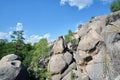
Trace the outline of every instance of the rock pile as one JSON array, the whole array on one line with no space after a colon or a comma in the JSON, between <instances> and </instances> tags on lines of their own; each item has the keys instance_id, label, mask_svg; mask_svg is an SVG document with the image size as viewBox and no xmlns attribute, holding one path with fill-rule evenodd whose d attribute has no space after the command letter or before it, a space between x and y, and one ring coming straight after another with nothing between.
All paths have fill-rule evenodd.
<instances>
[{"instance_id":1,"label":"rock pile","mask_svg":"<svg viewBox=\"0 0 120 80\"><path fill-rule=\"evenodd\" d=\"M52 75L52 80L60 80L66 75L73 69L76 69L76 65L73 58L73 55L66 50L65 51L66 47L64 40L62 36L61 35L55 43L54 42L53 51L53 55L50 60L48 64L48 70Z\"/></svg>"},{"instance_id":2,"label":"rock pile","mask_svg":"<svg viewBox=\"0 0 120 80\"><path fill-rule=\"evenodd\" d=\"M48 70L52 75L52 80L73 80L74 77L74 80L119 80L120 72L120 11L119 11L109 15L96 17L89 22L89 23L82 25L82 26L75 35L76 35L79 42L76 50L72 53L69 52L69 46L67 47L66 45L72 45L70 44L65 44L63 37L59 37L57 41L56 41L53 46L53 50L54 56L53 54L48 64Z\"/></svg>"}]
</instances>

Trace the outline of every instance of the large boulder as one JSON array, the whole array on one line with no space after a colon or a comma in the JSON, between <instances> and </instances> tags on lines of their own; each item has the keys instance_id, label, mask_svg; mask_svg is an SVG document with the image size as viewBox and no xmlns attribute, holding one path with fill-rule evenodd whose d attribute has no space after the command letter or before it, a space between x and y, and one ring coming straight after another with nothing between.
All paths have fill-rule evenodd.
<instances>
[{"instance_id":1,"label":"large boulder","mask_svg":"<svg viewBox=\"0 0 120 80\"><path fill-rule=\"evenodd\" d=\"M89 34L86 34L82 39L81 37L81 41L80 41L78 46L78 50L83 50L84 51L89 50L93 48L94 48L94 46L99 42L97 41L101 41L101 37L95 30L91 30L87 33Z\"/></svg>"},{"instance_id":2,"label":"large boulder","mask_svg":"<svg viewBox=\"0 0 120 80\"><path fill-rule=\"evenodd\" d=\"M11 55L8 55L4 57L0 60L0 80L29 80L29 75L27 71L27 69L26 69L22 66L21 61L17 60L18 58L18 56L13 54L9 54Z\"/></svg>"},{"instance_id":3,"label":"large boulder","mask_svg":"<svg viewBox=\"0 0 120 80\"><path fill-rule=\"evenodd\" d=\"M61 35L55 43L54 42L53 49L53 53L55 54L62 53L65 49L66 46L64 40L62 36Z\"/></svg>"},{"instance_id":4,"label":"large boulder","mask_svg":"<svg viewBox=\"0 0 120 80\"><path fill-rule=\"evenodd\" d=\"M51 74L55 74L62 73L65 69L67 65L67 63L65 61L63 54L56 54L58 55L53 55L50 60L48 64L48 71L52 72L51 73Z\"/></svg>"}]
</instances>

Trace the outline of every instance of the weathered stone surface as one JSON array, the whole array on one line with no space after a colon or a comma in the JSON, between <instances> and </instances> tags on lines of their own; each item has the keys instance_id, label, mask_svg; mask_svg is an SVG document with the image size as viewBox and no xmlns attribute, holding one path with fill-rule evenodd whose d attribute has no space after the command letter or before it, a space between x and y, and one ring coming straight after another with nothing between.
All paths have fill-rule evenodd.
<instances>
[{"instance_id":1,"label":"weathered stone surface","mask_svg":"<svg viewBox=\"0 0 120 80\"><path fill-rule=\"evenodd\" d=\"M76 64L74 61L73 63L71 63L68 67L64 72L64 73L61 74L62 78L70 72L70 71L75 70L77 69Z\"/></svg>"},{"instance_id":2,"label":"weathered stone surface","mask_svg":"<svg viewBox=\"0 0 120 80\"><path fill-rule=\"evenodd\" d=\"M115 80L120 80L120 75L116 77Z\"/></svg>"},{"instance_id":3,"label":"weathered stone surface","mask_svg":"<svg viewBox=\"0 0 120 80\"><path fill-rule=\"evenodd\" d=\"M81 50L86 51L91 49L99 42L97 41L101 41L101 37L100 36L96 31L92 30L91 30L87 33L89 34L86 34L82 39L81 37L81 41L80 41L78 46L78 50Z\"/></svg>"},{"instance_id":4,"label":"weathered stone surface","mask_svg":"<svg viewBox=\"0 0 120 80\"><path fill-rule=\"evenodd\" d=\"M53 53L55 54L62 53L64 50L66 46L65 45L64 40L62 36L61 35L55 43L54 42L53 49Z\"/></svg>"},{"instance_id":5,"label":"weathered stone surface","mask_svg":"<svg viewBox=\"0 0 120 80\"><path fill-rule=\"evenodd\" d=\"M50 60L48 64L48 71L49 71L53 74L55 74L63 72L64 69L66 68L67 64L64 59L63 54L56 54L58 55L53 55Z\"/></svg>"},{"instance_id":6,"label":"weathered stone surface","mask_svg":"<svg viewBox=\"0 0 120 80\"><path fill-rule=\"evenodd\" d=\"M12 61L18 59L18 56L14 54L10 54L8 55L3 57L3 58L0 60L5 62L8 61Z\"/></svg>"},{"instance_id":7,"label":"weathered stone surface","mask_svg":"<svg viewBox=\"0 0 120 80\"><path fill-rule=\"evenodd\" d=\"M19 57L13 54L9 54L11 55L8 55L4 57L0 60L0 80L27 80L25 79L29 80L29 74L27 72L27 69L23 69L23 67L21 63L21 61L17 60L15 60ZM25 74L22 76L21 75L21 74ZM26 71L26 74L23 73L25 73ZM20 75L21 77L19 77Z\"/></svg>"},{"instance_id":8,"label":"weathered stone surface","mask_svg":"<svg viewBox=\"0 0 120 80\"><path fill-rule=\"evenodd\" d=\"M81 64L77 66L77 67L81 69L81 72L85 73L91 78L89 79L96 80L114 80L120 73L120 55L119 57L120 53L120 25L120 11L116 12L107 16L103 16L97 17L96 18L92 20L92 22L85 25L78 31L79 37L80 35L80 40L76 54L76 57L75 57L77 64ZM86 61L88 62L85 62Z\"/></svg>"},{"instance_id":9,"label":"weathered stone surface","mask_svg":"<svg viewBox=\"0 0 120 80\"><path fill-rule=\"evenodd\" d=\"M72 70L61 80L72 80L73 79L72 76L74 76L72 75L77 76L76 73L76 71L72 71ZM75 80L76 78L77 77L74 78ZM73 73L74 74L72 74L72 73Z\"/></svg>"},{"instance_id":10,"label":"weathered stone surface","mask_svg":"<svg viewBox=\"0 0 120 80\"><path fill-rule=\"evenodd\" d=\"M55 75L53 75L52 78L52 80L61 80L61 75L59 74Z\"/></svg>"},{"instance_id":11,"label":"weathered stone surface","mask_svg":"<svg viewBox=\"0 0 120 80\"><path fill-rule=\"evenodd\" d=\"M82 25L82 27L78 30L77 34L79 35L79 39L80 38L87 34L87 33L90 29L89 28L89 24L86 24Z\"/></svg>"},{"instance_id":12,"label":"weathered stone surface","mask_svg":"<svg viewBox=\"0 0 120 80\"><path fill-rule=\"evenodd\" d=\"M67 52L64 54L64 58L66 62L68 65L73 61L73 57L71 53Z\"/></svg>"},{"instance_id":13,"label":"weathered stone surface","mask_svg":"<svg viewBox=\"0 0 120 80\"><path fill-rule=\"evenodd\" d=\"M94 62L93 60L90 64L89 62L87 66L86 65L86 70L90 78L94 80L102 80L103 75L102 77L103 73L103 63L102 59L103 61L102 57L103 55L102 54L98 54L94 60ZM97 74L96 75L96 73L97 73Z\"/></svg>"},{"instance_id":14,"label":"weathered stone surface","mask_svg":"<svg viewBox=\"0 0 120 80\"><path fill-rule=\"evenodd\" d=\"M71 70L62 80L90 80L90 79L87 75L80 73L79 72L75 70Z\"/></svg>"}]
</instances>

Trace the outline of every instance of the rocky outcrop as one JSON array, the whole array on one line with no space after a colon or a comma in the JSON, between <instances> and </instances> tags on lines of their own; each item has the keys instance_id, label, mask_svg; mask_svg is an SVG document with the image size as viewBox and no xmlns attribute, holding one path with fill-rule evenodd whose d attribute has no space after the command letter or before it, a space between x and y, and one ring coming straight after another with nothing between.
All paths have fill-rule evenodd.
<instances>
[{"instance_id":1,"label":"rocky outcrop","mask_svg":"<svg viewBox=\"0 0 120 80\"><path fill-rule=\"evenodd\" d=\"M52 74L53 72L52 79L55 80L71 80L71 76L72 77L76 78L73 80L119 80L120 70L120 11L108 15L96 17L89 22L89 23L82 25L82 26L75 35L79 42L76 49L71 53L69 49L70 49L72 44L67 44L68 46L67 51L65 47L64 39L61 37L57 40L53 46L53 51L54 55L50 59L48 67L51 67L48 69ZM74 75L75 76L71 75L71 70ZM57 69L57 71L53 71L56 69ZM74 68L73 65L73 64L75 64ZM72 65L72 69L71 67ZM59 53L61 54L58 54Z\"/></svg>"},{"instance_id":2,"label":"rocky outcrop","mask_svg":"<svg viewBox=\"0 0 120 80\"><path fill-rule=\"evenodd\" d=\"M78 32L78 36L79 34L80 39L76 54L76 63L78 64L77 66L81 73L84 73L90 77L90 79L95 80L114 80L120 73L119 69L120 69L119 61L120 59L120 55L119 57L120 51L120 33L120 11L119 11L117 12L116 12L107 16L102 16L94 18L91 23L86 24L82 26L82 27Z\"/></svg>"},{"instance_id":3,"label":"rocky outcrop","mask_svg":"<svg viewBox=\"0 0 120 80\"><path fill-rule=\"evenodd\" d=\"M8 55L4 57L0 60L0 80L29 80L29 75L27 71L27 69L24 69L26 68L22 66L21 61L19 61L19 57L17 55L11 54L9 55Z\"/></svg>"}]
</instances>

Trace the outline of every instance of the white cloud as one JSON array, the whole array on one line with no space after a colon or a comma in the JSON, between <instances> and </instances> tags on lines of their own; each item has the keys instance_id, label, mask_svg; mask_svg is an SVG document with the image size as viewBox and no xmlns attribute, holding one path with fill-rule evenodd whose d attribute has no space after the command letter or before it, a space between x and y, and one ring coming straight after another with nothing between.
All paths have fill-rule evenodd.
<instances>
[{"instance_id":1,"label":"white cloud","mask_svg":"<svg viewBox=\"0 0 120 80\"><path fill-rule=\"evenodd\" d=\"M4 39L8 38L8 34L3 32L0 32L0 39Z\"/></svg>"},{"instance_id":2,"label":"white cloud","mask_svg":"<svg viewBox=\"0 0 120 80\"><path fill-rule=\"evenodd\" d=\"M7 33L3 32L0 32L0 39L9 39L12 34L12 33L14 30L18 31L23 30L23 26L21 22L20 24L19 21L16 25L16 27L12 27L8 28L10 29ZM25 36L24 34L23 36Z\"/></svg>"},{"instance_id":3,"label":"white cloud","mask_svg":"<svg viewBox=\"0 0 120 80\"><path fill-rule=\"evenodd\" d=\"M44 35L43 38L49 39L50 35L49 33L48 33Z\"/></svg>"},{"instance_id":4,"label":"white cloud","mask_svg":"<svg viewBox=\"0 0 120 80\"><path fill-rule=\"evenodd\" d=\"M60 3L61 5L65 5L67 2L70 6L74 6L78 7L79 11L80 10L91 5L93 2L93 0L61 0Z\"/></svg>"},{"instance_id":5,"label":"white cloud","mask_svg":"<svg viewBox=\"0 0 120 80\"><path fill-rule=\"evenodd\" d=\"M10 31L7 33L9 36L12 35L13 32L11 31Z\"/></svg>"},{"instance_id":6,"label":"white cloud","mask_svg":"<svg viewBox=\"0 0 120 80\"><path fill-rule=\"evenodd\" d=\"M19 21L16 26L16 31L18 31L23 30L23 26L21 22L20 24Z\"/></svg>"},{"instance_id":7,"label":"white cloud","mask_svg":"<svg viewBox=\"0 0 120 80\"><path fill-rule=\"evenodd\" d=\"M39 42L40 39L44 38L49 39L50 35L49 33L46 34L42 36L38 35L32 35L25 41L28 43L35 44L33 43Z\"/></svg>"},{"instance_id":8,"label":"white cloud","mask_svg":"<svg viewBox=\"0 0 120 80\"><path fill-rule=\"evenodd\" d=\"M50 36L50 34L48 33L46 34L43 35L43 36L32 34L34 35L29 36L25 34L22 36L27 39L24 41L27 43L35 44L33 43L39 42L40 39L45 38L49 40ZM17 22L16 27L10 27L10 29L7 33L3 32L0 32L0 39L7 39L11 40L10 37L12 35L13 31L16 31L14 30L18 31L23 30L23 26L22 23L18 23Z\"/></svg>"},{"instance_id":9,"label":"white cloud","mask_svg":"<svg viewBox=\"0 0 120 80\"><path fill-rule=\"evenodd\" d=\"M39 41L42 37L38 35L32 35L27 39L27 43L31 43L34 44L34 43Z\"/></svg>"}]
</instances>

